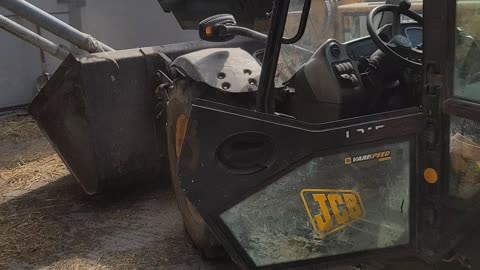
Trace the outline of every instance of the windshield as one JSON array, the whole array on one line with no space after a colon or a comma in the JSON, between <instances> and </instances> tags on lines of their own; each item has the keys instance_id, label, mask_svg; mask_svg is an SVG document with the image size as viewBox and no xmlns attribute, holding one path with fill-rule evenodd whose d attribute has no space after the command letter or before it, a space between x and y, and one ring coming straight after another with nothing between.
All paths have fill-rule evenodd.
<instances>
[{"instance_id":1,"label":"windshield","mask_svg":"<svg viewBox=\"0 0 480 270\"><path fill-rule=\"evenodd\" d=\"M295 44L287 45L282 45L276 77L276 84L279 85L290 79L301 66L308 61L315 51L327 40L332 38L342 42L348 41L366 36L368 36L367 25L367 17L370 11L376 7L386 3L385 1L357 0L312 0L311 8L305 33L301 40ZM285 37L291 37L295 35L298 30L304 2L304 0L292 0L290 6L284 34ZM411 9L419 13L422 12L423 5L423 0L413 0ZM375 23L380 23L382 15L375 18ZM404 18L405 22L409 18Z\"/></svg>"}]
</instances>

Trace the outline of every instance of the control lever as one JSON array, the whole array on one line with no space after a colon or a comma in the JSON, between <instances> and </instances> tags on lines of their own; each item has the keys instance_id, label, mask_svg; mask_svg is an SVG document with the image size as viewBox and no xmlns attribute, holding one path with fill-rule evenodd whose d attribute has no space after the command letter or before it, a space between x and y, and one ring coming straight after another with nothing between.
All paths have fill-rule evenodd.
<instances>
[{"instance_id":1,"label":"control lever","mask_svg":"<svg viewBox=\"0 0 480 270\"><path fill-rule=\"evenodd\" d=\"M409 0L401 0L399 4L399 7L401 11L406 11L410 9L411 7L411 1Z\"/></svg>"},{"instance_id":2,"label":"control lever","mask_svg":"<svg viewBox=\"0 0 480 270\"><path fill-rule=\"evenodd\" d=\"M357 87L360 85L359 79L356 74L355 69L353 65L350 61L345 61L347 62L341 62L333 64L334 70L339 80L345 85L352 88Z\"/></svg>"},{"instance_id":3,"label":"control lever","mask_svg":"<svg viewBox=\"0 0 480 270\"><path fill-rule=\"evenodd\" d=\"M346 83L351 87L355 87L359 86L359 81L358 77L354 74L341 74L340 77L343 82Z\"/></svg>"}]
</instances>

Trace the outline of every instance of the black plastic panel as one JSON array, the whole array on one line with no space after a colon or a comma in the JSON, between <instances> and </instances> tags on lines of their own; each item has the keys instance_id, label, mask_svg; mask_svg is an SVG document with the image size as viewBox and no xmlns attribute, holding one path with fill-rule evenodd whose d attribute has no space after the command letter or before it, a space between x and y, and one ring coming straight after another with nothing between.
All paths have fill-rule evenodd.
<instances>
[{"instance_id":1,"label":"black plastic panel","mask_svg":"<svg viewBox=\"0 0 480 270\"><path fill-rule=\"evenodd\" d=\"M414 173L416 152L415 144L417 136L424 130L424 115L415 108L321 124L311 124L254 112L198 99L193 105L183 149L179 163L179 177L187 196L232 256L242 264L253 269L255 264L221 221L220 215L235 205L278 180L284 175L312 158L330 152L335 153L341 148L358 147L362 145L380 146L401 139L411 142L412 164L412 179L416 178ZM239 175L219 164L215 152L233 136L250 133L263 134L259 137L270 137L274 155L270 162L260 162L265 168L255 173ZM302 264L316 264L321 261L303 261ZM415 207L414 195L410 204ZM413 222L411 228L414 233L416 227ZM413 182L412 189L417 186ZM251 154L256 155L254 150Z\"/></svg>"},{"instance_id":2,"label":"black plastic panel","mask_svg":"<svg viewBox=\"0 0 480 270\"><path fill-rule=\"evenodd\" d=\"M254 28L256 20L267 20L267 13L271 12L273 4L273 1L243 0L231 0L227 1L223 0L208 0L204 1L192 0L158 0L164 11L173 13L183 29L198 29L198 23L203 20L211 16L225 13L234 15L239 25Z\"/></svg>"}]
</instances>

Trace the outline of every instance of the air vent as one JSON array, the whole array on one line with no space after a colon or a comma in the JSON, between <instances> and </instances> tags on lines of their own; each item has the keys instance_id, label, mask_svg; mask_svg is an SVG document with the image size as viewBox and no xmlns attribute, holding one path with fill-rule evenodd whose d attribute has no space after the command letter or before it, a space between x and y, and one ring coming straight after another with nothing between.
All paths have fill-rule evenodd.
<instances>
[{"instance_id":1,"label":"air vent","mask_svg":"<svg viewBox=\"0 0 480 270\"><path fill-rule=\"evenodd\" d=\"M271 138L265 134L252 132L245 132L228 137L217 149L216 154L217 163L230 173L238 175L247 175L260 172L268 168L272 164L274 157L274 144Z\"/></svg>"}]
</instances>

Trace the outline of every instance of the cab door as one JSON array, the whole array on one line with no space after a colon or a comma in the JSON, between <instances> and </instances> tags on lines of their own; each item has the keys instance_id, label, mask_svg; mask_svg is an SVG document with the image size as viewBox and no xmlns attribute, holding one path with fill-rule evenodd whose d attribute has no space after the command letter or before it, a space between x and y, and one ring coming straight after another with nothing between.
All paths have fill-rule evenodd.
<instances>
[{"instance_id":1,"label":"cab door","mask_svg":"<svg viewBox=\"0 0 480 270\"><path fill-rule=\"evenodd\" d=\"M424 243L431 248L423 249L438 261L443 256L449 262L466 265L465 260L470 259L471 269L479 269L478 249L480 245L480 214L480 59L480 1L452 0L446 1L424 0L425 24L424 28L425 64L425 95L424 104L428 117L428 125L424 143L425 156L423 165L424 175L424 189L425 201L422 218L422 231Z\"/></svg>"},{"instance_id":2,"label":"cab door","mask_svg":"<svg viewBox=\"0 0 480 270\"><path fill-rule=\"evenodd\" d=\"M418 108L414 108L321 124L310 124L282 117L259 113L198 99L193 105L179 162L179 177L188 198L235 261L246 269L287 269L299 267L309 267L344 262L367 261L364 256L373 256L379 260L391 257L413 256L417 247L418 185L418 143L424 128L425 116Z\"/></svg>"}]
</instances>

